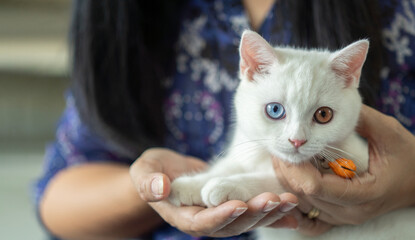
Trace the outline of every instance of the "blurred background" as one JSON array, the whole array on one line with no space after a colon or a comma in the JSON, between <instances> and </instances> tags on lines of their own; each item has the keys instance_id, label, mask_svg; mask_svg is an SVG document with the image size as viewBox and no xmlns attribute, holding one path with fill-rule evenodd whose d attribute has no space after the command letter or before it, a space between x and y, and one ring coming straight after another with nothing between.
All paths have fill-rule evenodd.
<instances>
[{"instance_id":1,"label":"blurred background","mask_svg":"<svg viewBox=\"0 0 415 240\"><path fill-rule=\"evenodd\" d=\"M0 239L47 239L37 221L34 208L31 201L31 184L41 174L44 149L47 143L53 140L55 126L64 107L64 92L68 85L68 65L67 34L69 23L71 2L67 0L0 0Z\"/></svg>"}]
</instances>

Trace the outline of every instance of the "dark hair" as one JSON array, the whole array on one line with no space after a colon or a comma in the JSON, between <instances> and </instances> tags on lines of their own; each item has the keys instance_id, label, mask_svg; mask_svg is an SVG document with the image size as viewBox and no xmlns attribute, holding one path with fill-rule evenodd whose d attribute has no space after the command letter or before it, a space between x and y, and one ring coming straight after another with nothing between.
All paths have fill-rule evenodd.
<instances>
[{"instance_id":1,"label":"dark hair","mask_svg":"<svg viewBox=\"0 0 415 240\"><path fill-rule=\"evenodd\" d=\"M365 39L369 39L370 43L370 49L363 69L360 87L360 91L363 96L363 102L374 107L379 94L380 76L380 72L383 58L382 47L380 14L380 10L378 0L349 0L345 1L327 0L287 1L281 1L282 6L277 15L287 19L280 19L279 22L289 21L292 26L292 40L291 44L303 47L311 48L322 47L334 50L341 48L357 40Z\"/></svg>"},{"instance_id":2,"label":"dark hair","mask_svg":"<svg viewBox=\"0 0 415 240\"><path fill-rule=\"evenodd\" d=\"M165 131L162 109L163 89L161 81L168 76L174 64L174 45L177 38L181 10L186 1L151 1L129 0L118 1L110 0L75 0L74 5L71 38L73 58L72 81L72 91L82 119L91 129L112 142L130 156L135 157L144 149L161 143ZM349 0L345 1L325 0L281 0L281 8L277 9L277 15L281 17L281 23L288 21L292 24L292 44L307 47L326 47L336 49L358 39L369 38L371 43L370 51L363 75L362 91L365 101L373 105L379 85L379 75L381 64L381 42L377 0Z\"/></svg>"},{"instance_id":3,"label":"dark hair","mask_svg":"<svg viewBox=\"0 0 415 240\"><path fill-rule=\"evenodd\" d=\"M173 55L172 42L165 42L179 32L177 28L180 14L178 1L100 0L76 0L74 5L70 39L73 47L72 90L78 110L83 121L95 132L114 143L126 154L133 157L145 148L156 145L161 142L164 131L164 127L161 108L163 92L160 81L166 77Z\"/></svg>"}]
</instances>

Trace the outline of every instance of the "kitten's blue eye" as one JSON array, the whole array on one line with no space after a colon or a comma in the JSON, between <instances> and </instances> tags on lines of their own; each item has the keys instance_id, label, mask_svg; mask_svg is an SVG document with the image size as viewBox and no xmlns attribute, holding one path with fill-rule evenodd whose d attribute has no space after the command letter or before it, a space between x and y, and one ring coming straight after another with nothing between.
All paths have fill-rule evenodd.
<instances>
[{"instance_id":1,"label":"kitten's blue eye","mask_svg":"<svg viewBox=\"0 0 415 240\"><path fill-rule=\"evenodd\" d=\"M268 116L269 117L272 119L276 120L283 119L285 116L285 110L283 106L279 103L273 102L275 103L270 103L266 105L266 109L265 109Z\"/></svg>"}]
</instances>

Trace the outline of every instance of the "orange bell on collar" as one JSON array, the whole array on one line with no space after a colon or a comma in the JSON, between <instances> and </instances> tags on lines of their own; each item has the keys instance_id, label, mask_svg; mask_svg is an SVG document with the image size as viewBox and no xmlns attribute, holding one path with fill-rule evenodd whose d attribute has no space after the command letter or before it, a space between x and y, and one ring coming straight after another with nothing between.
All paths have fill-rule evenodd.
<instances>
[{"instance_id":1,"label":"orange bell on collar","mask_svg":"<svg viewBox=\"0 0 415 240\"><path fill-rule=\"evenodd\" d=\"M355 176L356 166L352 160L343 158L338 158L340 159L336 159L336 161L330 162L328 164L329 166L335 174L341 177L349 179L353 178Z\"/></svg>"}]
</instances>

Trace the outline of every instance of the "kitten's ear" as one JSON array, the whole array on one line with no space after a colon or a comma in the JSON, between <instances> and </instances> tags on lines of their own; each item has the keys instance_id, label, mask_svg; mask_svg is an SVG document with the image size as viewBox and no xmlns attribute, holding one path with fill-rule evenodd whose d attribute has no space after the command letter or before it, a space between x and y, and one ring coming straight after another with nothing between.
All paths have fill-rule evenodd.
<instances>
[{"instance_id":1,"label":"kitten's ear","mask_svg":"<svg viewBox=\"0 0 415 240\"><path fill-rule=\"evenodd\" d=\"M254 73L263 73L267 71L267 66L269 66L276 62L277 60L274 49L268 44L268 42L255 32L249 30L245 30L242 35L241 39L240 48L240 71L241 75L245 77L252 82Z\"/></svg>"},{"instance_id":2,"label":"kitten's ear","mask_svg":"<svg viewBox=\"0 0 415 240\"><path fill-rule=\"evenodd\" d=\"M369 46L369 41L365 40L361 40L351 44L344 48L332 54L331 66L332 70L339 76L344 79L346 88L351 87L358 88L360 79L361 71L367 55Z\"/></svg>"},{"instance_id":3,"label":"kitten's ear","mask_svg":"<svg viewBox=\"0 0 415 240\"><path fill-rule=\"evenodd\" d=\"M365 63L367 53L369 49L369 41L365 40L362 40L355 42L344 48L332 54L331 69L339 76L344 79L346 88L351 87L358 88L362 71L363 64Z\"/></svg>"}]
</instances>

